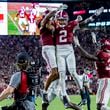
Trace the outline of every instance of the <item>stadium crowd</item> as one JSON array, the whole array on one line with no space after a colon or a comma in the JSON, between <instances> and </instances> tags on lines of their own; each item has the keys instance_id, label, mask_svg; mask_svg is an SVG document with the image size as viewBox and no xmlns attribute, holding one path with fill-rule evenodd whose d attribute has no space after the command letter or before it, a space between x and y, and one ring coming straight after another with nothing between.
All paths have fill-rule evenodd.
<instances>
[{"instance_id":1,"label":"stadium crowd","mask_svg":"<svg viewBox=\"0 0 110 110\"><path fill-rule=\"evenodd\" d=\"M41 46L39 38L38 38L35 36L0 36L0 62L1 60L0 67L0 92L4 89L9 82L9 80L11 76L16 70L15 58L16 54L22 51L26 51L31 57L33 59L34 59L36 66L37 69L42 66L42 72L44 76L43 78L46 78L47 74L46 69L45 70L46 65L45 62L41 56ZM88 30L90 29L82 30L81 29L77 31L76 34L78 37L81 44L84 48L85 49L89 51L90 53L95 54L100 44L99 42L102 38L110 36L110 32L108 29L104 29ZM90 79L90 88L91 94L96 94L97 88L97 78L96 74L95 65L92 61L89 61L83 57L78 54L80 54L77 49L75 46L75 52L77 64L77 72L78 74L82 74L84 71L85 68L88 71ZM79 93L78 89L74 82L69 73L67 73L67 92L70 94L75 94ZM91 31L95 33L96 37L96 41L94 43L91 35Z\"/></svg>"}]
</instances>

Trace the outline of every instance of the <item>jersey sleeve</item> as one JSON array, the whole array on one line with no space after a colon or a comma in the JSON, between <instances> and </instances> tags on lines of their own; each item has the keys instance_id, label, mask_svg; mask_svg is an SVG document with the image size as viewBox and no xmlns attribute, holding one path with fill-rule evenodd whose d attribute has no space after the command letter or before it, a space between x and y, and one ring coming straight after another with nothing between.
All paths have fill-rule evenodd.
<instances>
[{"instance_id":1,"label":"jersey sleeve","mask_svg":"<svg viewBox=\"0 0 110 110\"><path fill-rule=\"evenodd\" d=\"M74 20L72 21L69 22L69 23L72 27L73 28L79 24L79 22Z\"/></svg>"},{"instance_id":2,"label":"jersey sleeve","mask_svg":"<svg viewBox=\"0 0 110 110\"><path fill-rule=\"evenodd\" d=\"M21 80L21 76L20 72L13 74L10 80L10 81L9 85L15 88L17 88L19 85Z\"/></svg>"}]
</instances>

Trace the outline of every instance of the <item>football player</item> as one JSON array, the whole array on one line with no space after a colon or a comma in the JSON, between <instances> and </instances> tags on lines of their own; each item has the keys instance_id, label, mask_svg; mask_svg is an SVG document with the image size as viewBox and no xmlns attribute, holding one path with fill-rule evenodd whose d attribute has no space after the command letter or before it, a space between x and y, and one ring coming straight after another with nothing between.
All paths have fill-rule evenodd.
<instances>
[{"instance_id":1,"label":"football player","mask_svg":"<svg viewBox=\"0 0 110 110\"><path fill-rule=\"evenodd\" d=\"M57 70L56 55L55 50L55 46L53 34L54 31L53 20L50 19L58 10L63 8L64 7L66 6L62 6L56 10L49 12L49 10L46 10L45 13L43 20L41 22L41 26L40 31L41 35L42 47L42 55L43 57L46 61L50 69L50 73L51 73L46 83L45 90L47 90L51 82L59 78L59 75Z\"/></svg>"},{"instance_id":2,"label":"football player","mask_svg":"<svg viewBox=\"0 0 110 110\"><path fill-rule=\"evenodd\" d=\"M81 22L80 23L75 20L69 22L69 18L68 14L64 10L58 11L55 15L55 24L56 22L54 34L56 41L55 39L56 48L56 52L58 68L59 73L60 77L60 81L62 89L61 90L64 97L66 95L65 88L65 80L66 68L67 66L68 70L75 80L80 89L82 100L85 105L86 101L86 97L85 94L83 90L83 85L82 85L78 75L76 72L76 64L74 52L72 42L73 44L74 39L73 38L73 30L78 24L80 27L92 21L102 13L104 9L103 7L99 8L93 16L91 16L85 20Z\"/></svg>"},{"instance_id":3,"label":"football player","mask_svg":"<svg viewBox=\"0 0 110 110\"><path fill-rule=\"evenodd\" d=\"M55 47L53 34L54 28L53 24L52 26L53 21L49 19L59 10L56 10L49 13L48 9L45 13L47 14L46 18L45 16L41 23L41 27L40 32L41 30L42 46L42 55L44 59L45 59L47 63L49 68L50 68L50 75L48 79L47 80L44 93L43 92L43 99L44 103L42 105L42 109L45 110L47 109L48 103L48 98L44 98L46 97L47 93L45 93L48 89L49 86L51 83L53 80L54 82L53 83L52 85L55 85L52 87L55 91L56 88L55 87L59 85L57 85L59 81L57 80L56 79L60 78L59 77L59 76L57 68L56 56ZM70 104L68 99L67 96L68 95L66 95L63 100L65 107L65 108L69 108L71 107L72 109L73 105ZM51 93L51 95L54 93L50 92L52 93L49 92L49 98ZM53 94L56 95L56 93ZM54 81L54 80L56 80L57 81ZM65 91L66 93L66 88ZM51 101L53 100L52 98ZM61 7L62 9L62 6ZM50 100L49 101L50 103Z\"/></svg>"},{"instance_id":4,"label":"football player","mask_svg":"<svg viewBox=\"0 0 110 110\"><path fill-rule=\"evenodd\" d=\"M97 92L96 96L97 110L110 110L110 107L108 107L108 103L110 98L109 91L110 93L110 85L109 87L110 83L110 39L106 39L102 40L102 41L101 45L102 44L101 48L97 54L96 56L90 54L81 47L78 41L78 40L79 39L75 40L75 42L77 45L82 54L87 58L96 62L97 72L99 83Z\"/></svg>"},{"instance_id":5,"label":"football player","mask_svg":"<svg viewBox=\"0 0 110 110\"><path fill-rule=\"evenodd\" d=\"M31 10L30 14L27 15L27 18L29 26L29 34L31 35L35 35L36 33L36 15L34 15L34 14Z\"/></svg>"},{"instance_id":6,"label":"football player","mask_svg":"<svg viewBox=\"0 0 110 110\"><path fill-rule=\"evenodd\" d=\"M26 12L24 7L21 7L21 8L16 15L17 16L13 19L16 21L18 17L18 25L23 32L28 31L28 23L26 18L27 16ZM23 26L24 25L26 26Z\"/></svg>"}]
</instances>

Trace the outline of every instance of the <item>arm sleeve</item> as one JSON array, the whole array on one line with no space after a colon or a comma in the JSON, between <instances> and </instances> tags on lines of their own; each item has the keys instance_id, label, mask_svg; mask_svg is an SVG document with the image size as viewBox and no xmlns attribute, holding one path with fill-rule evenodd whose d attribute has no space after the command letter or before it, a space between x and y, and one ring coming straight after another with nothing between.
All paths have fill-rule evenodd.
<instances>
[{"instance_id":1,"label":"arm sleeve","mask_svg":"<svg viewBox=\"0 0 110 110\"><path fill-rule=\"evenodd\" d=\"M13 74L10 80L10 81L9 85L15 88L17 88L19 86L21 79L21 74L20 73L16 73L14 74Z\"/></svg>"},{"instance_id":2,"label":"arm sleeve","mask_svg":"<svg viewBox=\"0 0 110 110\"><path fill-rule=\"evenodd\" d=\"M78 21L72 20L74 21L70 21L69 24L70 24L74 27L78 25L80 23Z\"/></svg>"}]
</instances>

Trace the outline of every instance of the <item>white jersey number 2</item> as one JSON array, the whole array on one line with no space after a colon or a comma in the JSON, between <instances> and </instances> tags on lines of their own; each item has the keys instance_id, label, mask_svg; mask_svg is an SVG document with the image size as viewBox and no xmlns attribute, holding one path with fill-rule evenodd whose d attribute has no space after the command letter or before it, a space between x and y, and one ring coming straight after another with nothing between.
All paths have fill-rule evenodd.
<instances>
[{"instance_id":1,"label":"white jersey number 2","mask_svg":"<svg viewBox=\"0 0 110 110\"><path fill-rule=\"evenodd\" d=\"M58 33L60 33L59 40L60 43L64 43L67 42L67 31L66 30L62 30Z\"/></svg>"}]
</instances>

